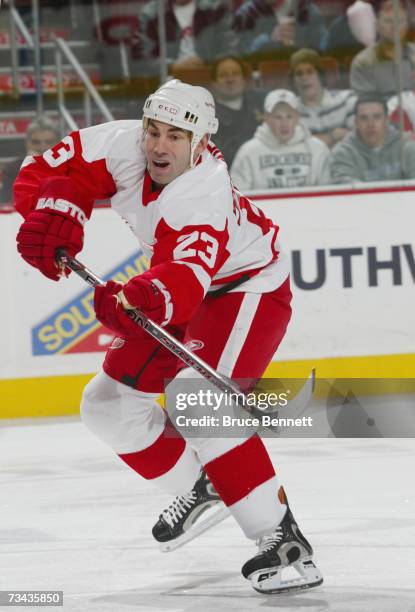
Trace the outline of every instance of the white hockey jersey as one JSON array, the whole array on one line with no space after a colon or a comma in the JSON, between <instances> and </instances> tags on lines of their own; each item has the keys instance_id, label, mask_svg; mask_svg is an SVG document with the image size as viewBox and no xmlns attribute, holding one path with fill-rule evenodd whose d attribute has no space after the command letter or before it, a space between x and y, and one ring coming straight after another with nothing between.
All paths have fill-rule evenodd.
<instances>
[{"instance_id":1,"label":"white hockey jersey","mask_svg":"<svg viewBox=\"0 0 415 612\"><path fill-rule=\"evenodd\" d=\"M277 238L278 228L246 198L233 188L226 165L218 149L210 144L195 166L178 177L160 191L153 191L151 178L146 170L146 160L142 144L143 134L141 121L130 120L110 122L74 132L41 156L27 158L15 184L15 207L24 216L34 209L43 185L50 177L65 176L74 182L85 201L77 203L89 217L92 211L94 200L110 198L113 209L128 223L150 261L150 270L145 273L152 280L157 279L166 289L166 297L173 305L172 323L186 320L208 291L240 278L248 278L239 290L262 293L272 291L282 284L288 275L288 261L282 254Z\"/></svg>"}]
</instances>

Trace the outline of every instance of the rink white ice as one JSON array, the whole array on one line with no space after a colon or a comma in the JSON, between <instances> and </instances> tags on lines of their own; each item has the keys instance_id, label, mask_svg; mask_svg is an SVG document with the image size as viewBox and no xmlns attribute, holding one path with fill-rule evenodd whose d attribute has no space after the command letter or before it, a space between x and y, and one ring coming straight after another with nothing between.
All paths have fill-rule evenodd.
<instances>
[{"instance_id":1,"label":"rink white ice","mask_svg":"<svg viewBox=\"0 0 415 612\"><path fill-rule=\"evenodd\" d=\"M315 549L315 558L326 579L320 588L294 594L263 596L252 591L240 572L240 566L257 550L231 518L183 548L168 554L161 554L151 535L151 527L170 498L129 469L76 419L62 419L28 421L2 421L0 429L0 536L2 552L0 559L0 589L64 590L64 611L84 612L129 611L164 612L192 611L197 607L207 611L235 609L248 611L276 606L279 611L382 612L415 612L415 495L413 481L415 465L415 443L409 439L283 439L265 440L280 479L284 483L300 527Z\"/></svg>"}]
</instances>

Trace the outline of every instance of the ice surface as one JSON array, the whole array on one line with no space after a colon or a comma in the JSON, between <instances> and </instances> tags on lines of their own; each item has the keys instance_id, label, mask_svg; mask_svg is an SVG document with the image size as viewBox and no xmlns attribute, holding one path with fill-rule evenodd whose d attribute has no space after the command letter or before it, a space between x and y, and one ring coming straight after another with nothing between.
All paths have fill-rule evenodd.
<instances>
[{"instance_id":1,"label":"ice surface","mask_svg":"<svg viewBox=\"0 0 415 612\"><path fill-rule=\"evenodd\" d=\"M0 590L64 590L64 606L46 609L82 612L158 612L239 610L246 611L276 609L280 612L415 612L415 441L411 439L285 439L266 441L281 480L285 486L296 518L315 549L315 557L324 575L325 583L321 587L296 594L267 596L256 594L240 574L240 567L255 549L231 518L187 546L172 553L161 554L152 539L150 528L169 498L142 480L123 464L76 419L39 419L35 421L0 421Z\"/></svg>"}]
</instances>

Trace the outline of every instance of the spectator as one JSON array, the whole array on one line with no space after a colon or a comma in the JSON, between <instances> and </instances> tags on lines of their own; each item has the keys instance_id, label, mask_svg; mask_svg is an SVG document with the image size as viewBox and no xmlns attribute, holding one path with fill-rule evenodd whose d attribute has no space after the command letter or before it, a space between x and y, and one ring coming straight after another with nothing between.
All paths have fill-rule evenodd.
<instances>
[{"instance_id":1,"label":"spectator","mask_svg":"<svg viewBox=\"0 0 415 612\"><path fill-rule=\"evenodd\" d=\"M369 46L358 54L354 59L351 65L350 79L351 85L358 95L363 95L377 92L383 95L386 99L396 94L398 87L398 78L396 62L396 53L394 39L394 17L393 0L384 0L374 7L377 12L376 23L377 21L378 41L374 44ZM415 44L407 42L408 26L408 16L405 4L401 1L399 10L401 29L400 34L402 45L402 71L403 89L412 90L414 86L413 71L413 64L415 60Z\"/></svg>"},{"instance_id":2,"label":"spectator","mask_svg":"<svg viewBox=\"0 0 415 612\"><path fill-rule=\"evenodd\" d=\"M289 52L295 48L309 47L319 49L324 49L326 40L327 32L323 16L315 4L309 0L246 0L235 13L233 27L239 39L239 53L242 55L275 53L276 49L280 52L285 49Z\"/></svg>"},{"instance_id":3,"label":"spectator","mask_svg":"<svg viewBox=\"0 0 415 612\"><path fill-rule=\"evenodd\" d=\"M61 138L56 124L47 117L41 116L36 119L28 126L25 143L26 151L26 155L41 155ZM26 156L14 160L5 165L3 169L2 182L2 187L0 193L0 204L12 203L13 198L12 193L12 189L14 181Z\"/></svg>"},{"instance_id":4,"label":"spectator","mask_svg":"<svg viewBox=\"0 0 415 612\"><path fill-rule=\"evenodd\" d=\"M330 91L324 87L324 74L320 56L316 51L309 49L302 49L293 54L290 61L294 85L300 99L298 109L301 116L302 123L306 125L314 136L318 137L330 148L344 138L353 125L353 119L356 96L351 90L340 90Z\"/></svg>"},{"instance_id":5,"label":"spectator","mask_svg":"<svg viewBox=\"0 0 415 612\"><path fill-rule=\"evenodd\" d=\"M326 51L338 55L353 54L359 51L364 47L375 42L376 32L376 19L371 0L356 0L348 8L345 14L341 14L333 20L329 27L328 32Z\"/></svg>"},{"instance_id":6,"label":"spectator","mask_svg":"<svg viewBox=\"0 0 415 612\"><path fill-rule=\"evenodd\" d=\"M329 149L322 141L310 135L308 129L300 123L300 115L298 111L298 98L288 90L279 89L268 93L264 104L265 120L257 129L253 138L244 144L238 151L232 166L231 175L237 188L244 190L270 189L325 184L329 183L328 165Z\"/></svg>"},{"instance_id":7,"label":"spectator","mask_svg":"<svg viewBox=\"0 0 415 612\"><path fill-rule=\"evenodd\" d=\"M167 50L167 63L172 69L179 68L194 68L211 61L221 55L235 51L236 39L231 28L231 16L226 0L168 0L165 4L165 19ZM143 70L149 73L156 73L159 69L159 57L158 4L157 0L152 0L143 6L140 16L140 26L135 45L132 52L136 58L146 60L143 64Z\"/></svg>"},{"instance_id":8,"label":"spectator","mask_svg":"<svg viewBox=\"0 0 415 612\"><path fill-rule=\"evenodd\" d=\"M229 166L232 162L238 148L246 141L252 137L261 120L264 97L263 93L249 88L249 81L250 71L249 67L236 57L229 56L218 60L212 65L213 92L215 98L216 112L219 122L219 130L214 139L215 143L221 150Z\"/></svg>"},{"instance_id":9,"label":"spectator","mask_svg":"<svg viewBox=\"0 0 415 612\"><path fill-rule=\"evenodd\" d=\"M332 154L331 163L331 175L333 183L342 183L405 179L415 178L415 142L405 135L403 143L403 169L401 165L401 143L398 130L389 124L386 104L383 98L377 94L367 98L359 99L356 104L355 131L348 135L345 140L337 145Z\"/></svg>"}]
</instances>

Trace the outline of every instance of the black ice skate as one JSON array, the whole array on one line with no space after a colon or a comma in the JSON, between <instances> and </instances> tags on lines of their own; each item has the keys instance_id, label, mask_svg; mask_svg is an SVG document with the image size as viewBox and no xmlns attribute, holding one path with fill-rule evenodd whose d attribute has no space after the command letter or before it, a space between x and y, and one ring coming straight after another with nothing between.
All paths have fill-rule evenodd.
<instances>
[{"instance_id":1,"label":"black ice skate","mask_svg":"<svg viewBox=\"0 0 415 612\"><path fill-rule=\"evenodd\" d=\"M259 547L258 553L244 564L242 571L243 576L251 581L253 588L260 593L269 594L305 589L320 585L323 581L322 575L312 560L313 551L311 546L299 529L288 506L287 510L280 525L271 533L260 538L257 543ZM291 573L291 577L285 576Z\"/></svg>"},{"instance_id":2,"label":"black ice skate","mask_svg":"<svg viewBox=\"0 0 415 612\"><path fill-rule=\"evenodd\" d=\"M192 490L184 495L176 497L167 509L163 511L152 530L153 537L158 541L162 552L170 552L180 547L222 521L230 515L228 508L224 505L204 471L202 471ZM200 517L206 513L203 519Z\"/></svg>"}]
</instances>

